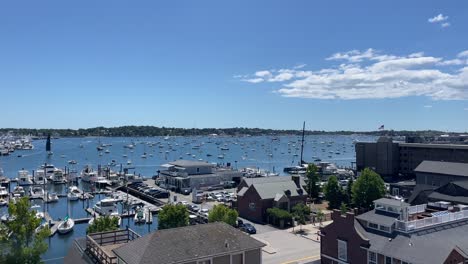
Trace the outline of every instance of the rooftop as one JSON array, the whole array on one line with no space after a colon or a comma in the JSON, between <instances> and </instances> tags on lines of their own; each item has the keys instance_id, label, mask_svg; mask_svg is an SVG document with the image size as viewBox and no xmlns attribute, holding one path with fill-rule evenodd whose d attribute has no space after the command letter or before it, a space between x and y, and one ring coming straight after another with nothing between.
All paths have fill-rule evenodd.
<instances>
[{"instance_id":1,"label":"rooftop","mask_svg":"<svg viewBox=\"0 0 468 264\"><path fill-rule=\"evenodd\" d=\"M372 211L367 212L358 216L356 216L357 219L372 223L379 224L390 227L391 226L395 223L398 217L399 216L394 216L379 214L374 211L376 210L372 210Z\"/></svg>"},{"instance_id":2,"label":"rooftop","mask_svg":"<svg viewBox=\"0 0 468 264\"><path fill-rule=\"evenodd\" d=\"M243 179L249 186L254 183L258 184L261 183L281 182L293 181L292 180L292 176L276 176L274 177L265 177L249 178L245 178ZM300 177L300 181L302 186L306 185L305 184L303 177Z\"/></svg>"},{"instance_id":3,"label":"rooftop","mask_svg":"<svg viewBox=\"0 0 468 264\"><path fill-rule=\"evenodd\" d=\"M282 195L285 191L289 191L291 192L291 196L297 196L301 195L301 194L298 193L298 188L296 185L293 181L279 181L279 182L257 183L255 183L252 185L256 190L262 199L274 199L278 193ZM302 195L306 195L307 195L307 192L301 188L302 192L303 192Z\"/></svg>"},{"instance_id":4,"label":"rooftop","mask_svg":"<svg viewBox=\"0 0 468 264\"><path fill-rule=\"evenodd\" d=\"M135 240L114 250L115 254L127 263L141 264L152 263L157 259L159 264L177 263L192 260L199 259L207 256L220 255L227 253L255 249L265 246L262 242L260 242L246 234L224 223L217 222L208 224L190 226L156 231L150 234Z\"/></svg>"},{"instance_id":5,"label":"rooftop","mask_svg":"<svg viewBox=\"0 0 468 264\"><path fill-rule=\"evenodd\" d=\"M388 205L396 207L403 207L408 206L410 205L406 203L398 200L386 198L381 198L374 201L374 203L376 203Z\"/></svg>"},{"instance_id":6,"label":"rooftop","mask_svg":"<svg viewBox=\"0 0 468 264\"><path fill-rule=\"evenodd\" d=\"M185 160L175 160L177 161L169 162L170 165L172 165L180 167L189 167L206 166L213 166L211 163L199 161Z\"/></svg>"},{"instance_id":7,"label":"rooftop","mask_svg":"<svg viewBox=\"0 0 468 264\"><path fill-rule=\"evenodd\" d=\"M447 175L464 176L468 177L468 163L443 162L437 161L423 161L418 165L414 171L417 172L433 173Z\"/></svg>"}]
</instances>

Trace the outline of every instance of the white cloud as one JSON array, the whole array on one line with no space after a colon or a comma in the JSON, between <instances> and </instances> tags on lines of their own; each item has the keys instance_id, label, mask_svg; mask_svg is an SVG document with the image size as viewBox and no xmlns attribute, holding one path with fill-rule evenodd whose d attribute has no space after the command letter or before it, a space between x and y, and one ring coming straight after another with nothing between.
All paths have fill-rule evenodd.
<instances>
[{"instance_id":1,"label":"white cloud","mask_svg":"<svg viewBox=\"0 0 468 264\"><path fill-rule=\"evenodd\" d=\"M432 108L434 106L430 105L424 105L424 108Z\"/></svg>"},{"instance_id":2,"label":"white cloud","mask_svg":"<svg viewBox=\"0 0 468 264\"><path fill-rule=\"evenodd\" d=\"M302 68L299 70L294 68L277 70L261 71L247 76L244 80L251 83L268 82L272 84L276 83L281 86L274 91L285 97L293 97L323 99L363 99L386 98L396 98L412 96L422 96L437 100L468 100L468 63L462 57L468 56L468 51L461 52L456 59L447 59L426 55L422 52L414 53L404 56L398 56L390 54L383 54L373 49L362 51L355 50L337 53L325 59L343 62L335 66L324 68L313 71ZM450 65L454 67L444 67Z\"/></svg>"},{"instance_id":3,"label":"white cloud","mask_svg":"<svg viewBox=\"0 0 468 264\"><path fill-rule=\"evenodd\" d=\"M464 58L462 57L467 57L468 59L468 50L464 50L466 51L463 51L459 53L458 53L457 57Z\"/></svg>"},{"instance_id":4,"label":"white cloud","mask_svg":"<svg viewBox=\"0 0 468 264\"><path fill-rule=\"evenodd\" d=\"M446 23L442 23L441 26L442 27L444 28L450 26L450 23L448 22L444 22Z\"/></svg>"},{"instance_id":5,"label":"white cloud","mask_svg":"<svg viewBox=\"0 0 468 264\"><path fill-rule=\"evenodd\" d=\"M436 16L428 19L428 22L431 23L436 23L446 21L448 18L448 16L444 16L441 14L440 14Z\"/></svg>"}]
</instances>

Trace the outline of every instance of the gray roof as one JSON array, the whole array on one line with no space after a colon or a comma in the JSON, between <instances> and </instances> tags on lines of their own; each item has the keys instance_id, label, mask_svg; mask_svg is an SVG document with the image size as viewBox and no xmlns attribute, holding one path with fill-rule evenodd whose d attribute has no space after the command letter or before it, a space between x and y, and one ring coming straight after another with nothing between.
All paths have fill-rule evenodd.
<instances>
[{"instance_id":1,"label":"gray roof","mask_svg":"<svg viewBox=\"0 0 468 264\"><path fill-rule=\"evenodd\" d=\"M418 165L414 171L416 172L420 172L440 174L449 175L460 176L464 176L468 177L468 163L443 162L437 161L423 161Z\"/></svg>"},{"instance_id":2,"label":"gray roof","mask_svg":"<svg viewBox=\"0 0 468 264\"><path fill-rule=\"evenodd\" d=\"M414 264L439 263L443 263L454 248L458 247L465 252L468 252L468 221L462 221L451 224L424 230L406 235L399 234L395 237L391 239L373 232L366 231L358 222L355 222L355 229L370 241L370 246L369 250L375 252L394 257L407 262Z\"/></svg>"},{"instance_id":3,"label":"gray roof","mask_svg":"<svg viewBox=\"0 0 468 264\"><path fill-rule=\"evenodd\" d=\"M441 193L434 191L428 195L428 198L433 201L444 201L454 203L458 203L466 205L468 205L468 197L464 196L457 196L449 195Z\"/></svg>"},{"instance_id":4,"label":"gray roof","mask_svg":"<svg viewBox=\"0 0 468 264\"><path fill-rule=\"evenodd\" d=\"M249 178L245 178L243 179L246 183L249 186L254 183L262 183L279 182L292 181L292 176L276 176L272 177L267 177ZM305 186L306 184L303 177L300 177L300 180L301 186Z\"/></svg>"},{"instance_id":5,"label":"gray roof","mask_svg":"<svg viewBox=\"0 0 468 264\"><path fill-rule=\"evenodd\" d=\"M243 196L248 189L248 187L243 187L237 194L237 196Z\"/></svg>"},{"instance_id":6,"label":"gray roof","mask_svg":"<svg viewBox=\"0 0 468 264\"><path fill-rule=\"evenodd\" d=\"M409 206L409 204L402 202L398 200L386 198L381 198L376 200L375 199L374 203L379 203L392 206L399 207Z\"/></svg>"},{"instance_id":7,"label":"gray roof","mask_svg":"<svg viewBox=\"0 0 468 264\"><path fill-rule=\"evenodd\" d=\"M216 255L224 255L231 252L249 250L263 247L265 244L234 228L224 223L218 222L216 223L204 224L171 229L159 230L130 242L118 248L113 250L116 255L127 263L138 264L144 264L155 263L156 259L159 264L179 263Z\"/></svg>"},{"instance_id":8,"label":"gray roof","mask_svg":"<svg viewBox=\"0 0 468 264\"><path fill-rule=\"evenodd\" d=\"M205 162L200 161L184 160L175 160L177 161L169 162L169 164L180 167L189 167L206 166L213 166L212 164Z\"/></svg>"},{"instance_id":9,"label":"gray roof","mask_svg":"<svg viewBox=\"0 0 468 264\"><path fill-rule=\"evenodd\" d=\"M399 146L406 147L426 148L431 148L450 149L468 149L468 145L452 144L431 144L413 143L399 143Z\"/></svg>"},{"instance_id":10,"label":"gray roof","mask_svg":"<svg viewBox=\"0 0 468 264\"><path fill-rule=\"evenodd\" d=\"M376 213L375 214L375 209L371 211L367 212L358 216L356 216L357 219L369 222L386 226L392 226L395 222L397 219L397 217L384 215Z\"/></svg>"},{"instance_id":11,"label":"gray roof","mask_svg":"<svg viewBox=\"0 0 468 264\"><path fill-rule=\"evenodd\" d=\"M262 199L274 199L276 196L276 194L282 194L287 190L291 191L291 196L299 196L298 189L297 185L292 181L282 181L280 182L259 183L255 183L252 185L256 190ZM307 195L307 192L301 188L303 191L303 195Z\"/></svg>"}]
</instances>

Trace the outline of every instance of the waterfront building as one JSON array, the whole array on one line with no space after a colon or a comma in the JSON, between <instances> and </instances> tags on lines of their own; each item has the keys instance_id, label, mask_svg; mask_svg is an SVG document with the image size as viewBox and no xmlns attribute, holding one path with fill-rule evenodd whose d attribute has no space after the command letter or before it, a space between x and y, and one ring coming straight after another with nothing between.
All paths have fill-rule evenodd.
<instances>
[{"instance_id":1,"label":"waterfront building","mask_svg":"<svg viewBox=\"0 0 468 264\"><path fill-rule=\"evenodd\" d=\"M277 179L282 177L272 177L262 180L254 181L257 179L244 179L243 187L237 192L237 209L240 216L255 222L261 223L268 222L267 209L276 207L290 212L295 205L299 203L306 203L307 193L304 189L299 177L283 177L289 179L284 181ZM249 186L244 186L245 183Z\"/></svg>"},{"instance_id":2,"label":"waterfront building","mask_svg":"<svg viewBox=\"0 0 468 264\"><path fill-rule=\"evenodd\" d=\"M375 142L359 142L355 144L356 158L356 168L358 172L366 168L370 168L379 174L384 177L389 177L401 175L414 176L414 170L423 160L432 161L439 161L463 163L468 163L468 145L444 144L427 144L413 143L393 142L389 137L381 137Z\"/></svg>"},{"instance_id":3,"label":"waterfront building","mask_svg":"<svg viewBox=\"0 0 468 264\"><path fill-rule=\"evenodd\" d=\"M456 206L449 206L444 202L421 204L413 206L397 200L383 198L374 201L374 210L357 216L350 212L343 215L339 210L335 210L332 214L333 223L321 228L320 234L321 238L321 264L336 263L403 264L450 263L465 263L468 259L468 211Z\"/></svg>"},{"instance_id":4,"label":"waterfront building","mask_svg":"<svg viewBox=\"0 0 468 264\"><path fill-rule=\"evenodd\" d=\"M190 193L193 189L202 190L221 188L228 184L235 182L239 183L242 178L242 173L236 170L234 170L229 166L225 167L206 162L185 160L178 160L161 166L167 169L159 172L160 181L160 187L183 193Z\"/></svg>"}]
</instances>

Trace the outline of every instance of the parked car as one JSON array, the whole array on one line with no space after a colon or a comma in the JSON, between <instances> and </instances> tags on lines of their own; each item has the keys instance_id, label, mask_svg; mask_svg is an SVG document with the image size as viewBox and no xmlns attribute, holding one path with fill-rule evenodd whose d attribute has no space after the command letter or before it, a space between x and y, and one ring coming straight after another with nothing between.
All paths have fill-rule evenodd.
<instances>
[{"instance_id":1,"label":"parked car","mask_svg":"<svg viewBox=\"0 0 468 264\"><path fill-rule=\"evenodd\" d=\"M256 230L254 226L252 224L248 223L243 223L243 224L240 228L240 230L249 234L256 234Z\"/></svg>"}]
</instances>

